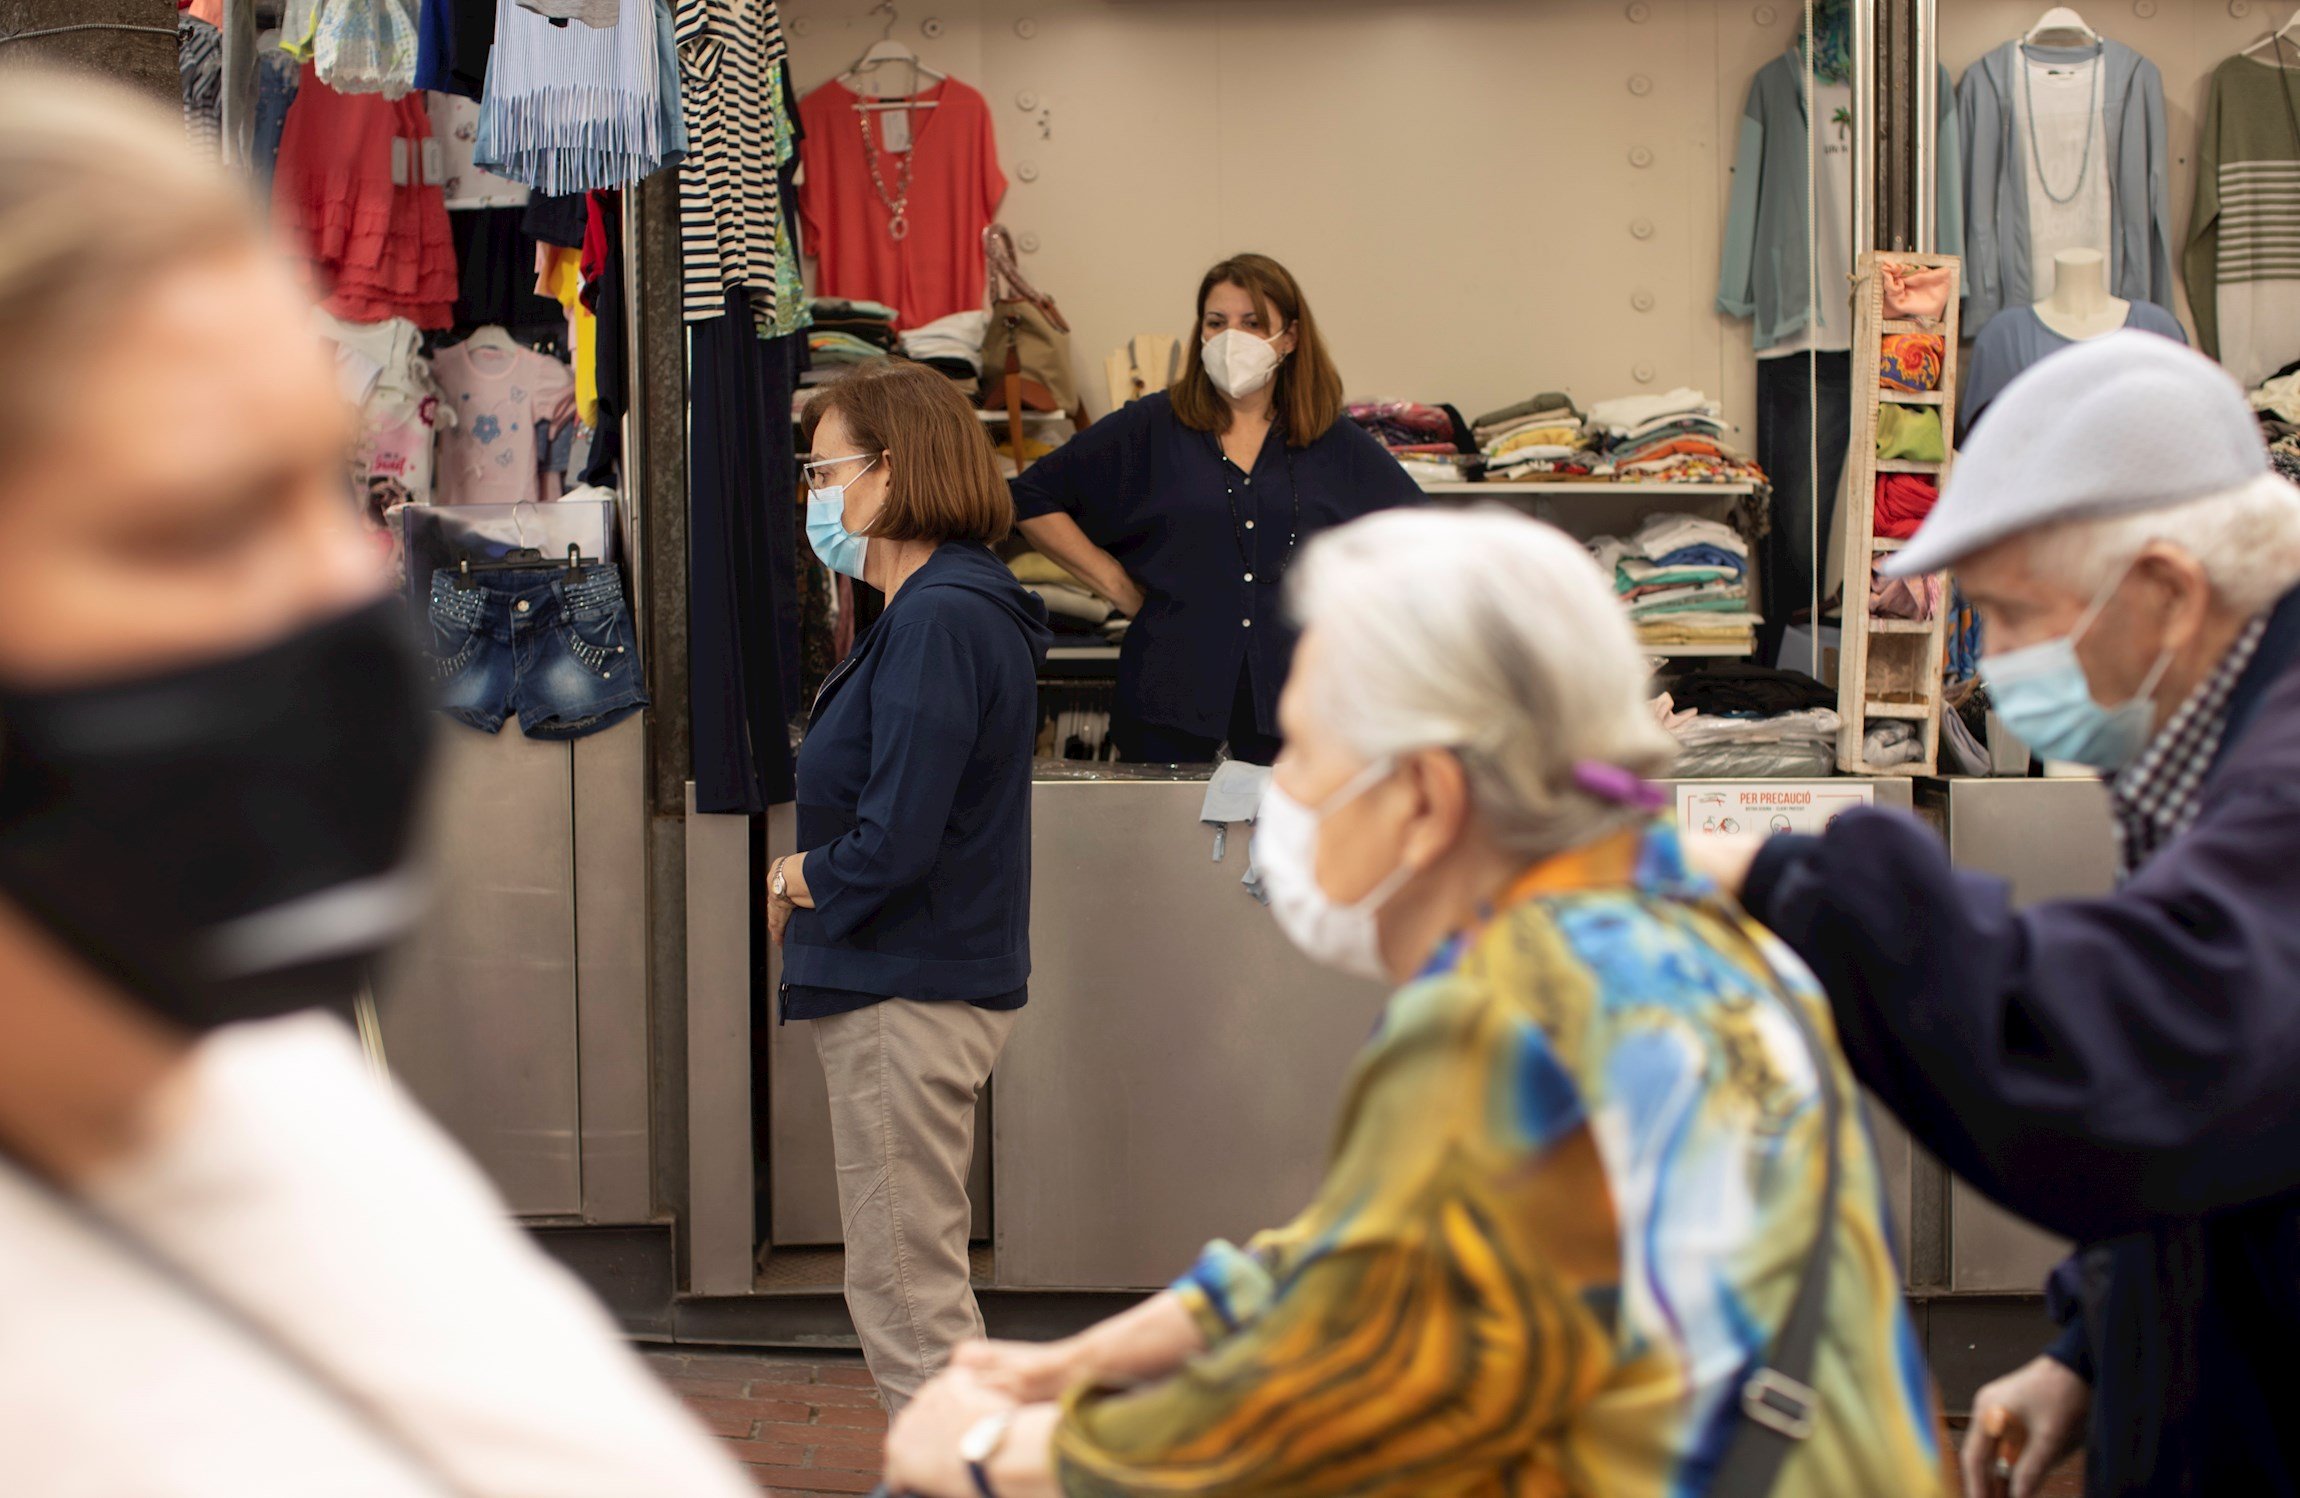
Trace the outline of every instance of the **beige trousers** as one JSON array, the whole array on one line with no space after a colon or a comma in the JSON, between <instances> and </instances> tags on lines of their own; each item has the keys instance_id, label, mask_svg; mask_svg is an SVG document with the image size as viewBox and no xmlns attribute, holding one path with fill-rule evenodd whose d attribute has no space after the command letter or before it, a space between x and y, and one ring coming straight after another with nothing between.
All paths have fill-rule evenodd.
<instances>
[{"instance_id":1,"label":"beige trousers","mask_svg":"<svg viewBox=\"0 0 2300 1498\"><path fill-rule=\"evenodd\" d=\"M845 1251L845 1297L870 1370L890 1410L898 1412L962 1341L983 1335L983 1321L971 1287L967 1251L970 1221L967 1181L973 1156L977 1099L1020 1013L988 1011L960 1002L923 1003L892 998L853 1012L810 1022L828 1087Z\"/></svg>"}]
</instances>

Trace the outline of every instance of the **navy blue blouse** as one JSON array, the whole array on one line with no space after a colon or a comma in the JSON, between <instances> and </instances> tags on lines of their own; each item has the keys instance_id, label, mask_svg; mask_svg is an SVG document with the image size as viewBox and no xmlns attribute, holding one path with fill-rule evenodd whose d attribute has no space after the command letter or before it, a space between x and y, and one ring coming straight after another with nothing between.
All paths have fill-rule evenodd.
<instances>
[{"instance_id":1,"label":"navy blue blouse","mask_svg":"<svg viewBox=\"0 0 2300 1498\"><path fill-rule=\"evenodd\" d=\"M1227 730L1241 667L1250 664L1257 725L1263 733L1277 734L1277 707L1296 636L1284 613L1280 584L1296 550L1317 532L1380 509L1419 501L1421 491L1382 445L1344 416L1305 448L1289 449L1274 426L1248 474L1223 455L1216 435L1185 428L1162 392L1120 408L1026 470L1012 485L1018 514L1023 520L1063 511L1125 567L1147 599L1122 644L1116 710L1123 717L1191 734L1217 738Z\"/></svg>"}]
</instances>

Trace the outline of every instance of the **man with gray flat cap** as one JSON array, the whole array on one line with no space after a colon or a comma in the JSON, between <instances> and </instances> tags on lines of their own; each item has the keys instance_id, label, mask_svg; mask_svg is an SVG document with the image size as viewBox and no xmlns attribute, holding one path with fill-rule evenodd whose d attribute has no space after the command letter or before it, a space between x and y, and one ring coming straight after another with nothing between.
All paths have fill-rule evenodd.
<instances>
[{"instance_id":1,"label":"man with gray flat cap","mask_svg":"<svg viewBox=\"0 0 2300 1498\"><path fill-rule=\"evenodd\" d=\"M2039 753L2109 774L2123 876L2115 894L2013 910L2005 882L1953 869L1937 836L1905 814L1856 810L1821 835L1713 851L1710 868L1807 961L1825 984L1854 1070L1926 1148L1998 1203L2083 1245L2047 1288L2062 1334L2043 1357L1983 1390L1975 1411L2003 1407L2029 1432L2009 1485L2022 1498L2087 1435L2087 1494L2296 1494L2300 1479L2300 491L2271 471L2253 415L2229 375L2201 356L2155 335L2124 331L2051 355L2005 390L1964 449L1935 511L1887 570L1903 577L1949 568L1986 623L1982 674L2000 716ZM1965 1453L1969 1491L1981 1492L1995 1449L1977 1421Z\"/></svg>"}]
</instances>

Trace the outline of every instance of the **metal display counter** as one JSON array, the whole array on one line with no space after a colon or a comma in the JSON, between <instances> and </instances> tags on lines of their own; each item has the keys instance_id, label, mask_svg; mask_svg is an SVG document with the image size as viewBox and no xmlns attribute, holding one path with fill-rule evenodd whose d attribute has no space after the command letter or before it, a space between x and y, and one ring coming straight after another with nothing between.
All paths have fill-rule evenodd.
<instances>
[{"instance_id":1,"label":"metal display counter","mask_svg":"<svg viewBox=\"0 0 2300 1498\"><path fill-rule=\"evenodd\" d=\"M1034 788L1031 1001L997 1070L991 1114L992 1286L1008 1290L1142 1290L1167 1283L1210 1237L1241 1238L1303 1209L1322 1175L1351 1064L1387 989L1339 976L1304 959L1240 885L1247 859L1245 829L1232 829L1217 860L1213 830L1198 822L1205 773L1044 765ZM782 1027L771 1038L771 1235L777 1247L836 1242L835 1193L819 1071L801 1026ZM1879 1120L1889 1188L1900 1205L1909 1201L1911 1155L1898 1129ZM1909 807L1911 781L1875 781L1877 804Z\"/></svg>"},{"instance_id":2,"label":"metal display counter","mask_svg":"<svg viewBox=\"0 0 2300 1498\"><path fill-rule=\"evenodd\" d=\"M431 913L385 971L378 995L386 1059L395 1078L470 1150L520 1216L602 1224L645 1223L651 1216L643 717L570 743L525 739L514 724L492 737L453 724L440 727L440 762L425 820L434 878Z\"/></svg>"}]
</instances>

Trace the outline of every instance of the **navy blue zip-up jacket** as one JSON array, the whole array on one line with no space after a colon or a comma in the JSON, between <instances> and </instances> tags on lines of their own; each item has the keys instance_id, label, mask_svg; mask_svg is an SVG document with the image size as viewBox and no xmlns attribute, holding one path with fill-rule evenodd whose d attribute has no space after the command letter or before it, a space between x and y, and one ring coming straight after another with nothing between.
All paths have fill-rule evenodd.
<instances>
[{"instance_id":1,"label":"navy blue zip-up jacket","mask_svg":"<svg viewBox=\"0 0 2300 1498\"><path fill-rule=\"evenodd\" d=\"M814 909L794 911L784 940L785 1017L818 1018L887 998L1019 1004L1029 974L1030 824L1032 759L1037 727L1037 667L1052 639L1041 604L984 545L954 542L942 544L902 587L819 694L796 768L797 840Z\"/></svg>"},{"instance_id":2,"label":"navy blue zip-up jacket","mask_svg":"<svg viewBox=\"0 0 2300 1498\"><path fill-rule=\"evenodd\" d=\"M2229 732L2203 788L2200 818L2110 895L2013 910L2005 882L1953 869L1937 836L1904 814L1851 811L1818 838L1779 838L1758 855L1744 892L1747 909L1789 942L1824 982L1854 1071L1938 1158L2004 1207L2088 1246L2081 1271L2055 1271L2055 1304L2082 1329L2052 1350L2093 1382L2087 1494L2240 1494L2261 1498L2300 1493L2300 1048L2300 591L2285 596L2231 701Z\"/></svg>"}]
</instances>

